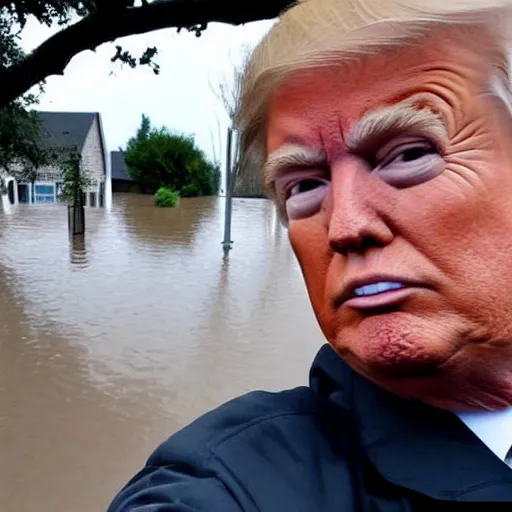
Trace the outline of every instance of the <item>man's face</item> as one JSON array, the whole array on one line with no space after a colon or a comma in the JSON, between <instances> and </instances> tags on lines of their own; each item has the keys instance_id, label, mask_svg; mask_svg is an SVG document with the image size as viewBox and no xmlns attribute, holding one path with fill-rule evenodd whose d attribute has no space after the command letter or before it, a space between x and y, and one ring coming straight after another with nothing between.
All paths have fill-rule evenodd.
<instances>
[{"instance_id":1,"label":"man's face","mask_svg":"<svg viewBox=\"0 0 512 512\"><path fill-rule=\"evenodd\" d=\"M332 346L355 370L395 393L446 408L459 409L499 408L512 403L512 238L512 129L503 104L485 93L492 70L482 56L443 37L434 37L422 46L403 49L340 66L299 73L289 78L274 95L269 113L267 131L268 162L264 176L288 217L290 240L302 268L312 304L323 332Z\"/></svg>"}]
</instances>

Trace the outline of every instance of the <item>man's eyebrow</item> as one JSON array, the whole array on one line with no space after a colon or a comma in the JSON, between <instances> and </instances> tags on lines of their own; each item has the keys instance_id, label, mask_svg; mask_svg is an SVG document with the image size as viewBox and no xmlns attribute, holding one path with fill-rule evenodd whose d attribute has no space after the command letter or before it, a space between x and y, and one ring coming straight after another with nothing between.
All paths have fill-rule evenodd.
<instances>
[{"instance_id":1,"label":"man's eyebrow","mask_svg":"<svg viewBox=\"0 0 512 512\"><path fill-rule=\"evenodd\" d=\"M274 151L270 153L263 168L263 181L265 188L271 187L279 173L288 168L296 167L297 168L302 168L322 166L326 165L327 159L326 153L322 150L314 150L295 143L293 144L285 144Z\"/></svg>"},{"instance_id":2,"label":"man's eyebrow","mask_svg":"<svg viewBox=\"0 0 512 512\"><path fill-rule=\"evenodd\" d=\"M445 125L438 115L428 108L420 108L410 101L406 101L398 104L373 110L363 115L351 128L345 136L345 142L349 150L356 152L363 150L376 143L382 142L382 138L400 134L424 135L433 139L440 149L444 148L447 143L447 134Z\"/></svg>"},{"instance_id":3,"label":"man's eyebrow","mask_svg":"<svg viewBox=\"0 0 512 512\"><path fill-rule=\"evenodd\" d=\"M400 134L423 135L429 137L441 150L447 145L447 133L443 121L431 110L427 108L419 108L410 101L406 101L395 105L379 108L368 112L355 122L345 136L345 144L350 151L361 152L367 149L377 149L376 146L387 138ZM314 150L298 143L294 142L283 145L269 155L263 168L263 183L265 188L271 188L278 174L288 168L315 167L327 165L327 155L323 149Z\"/></svg>"}]
</instances>

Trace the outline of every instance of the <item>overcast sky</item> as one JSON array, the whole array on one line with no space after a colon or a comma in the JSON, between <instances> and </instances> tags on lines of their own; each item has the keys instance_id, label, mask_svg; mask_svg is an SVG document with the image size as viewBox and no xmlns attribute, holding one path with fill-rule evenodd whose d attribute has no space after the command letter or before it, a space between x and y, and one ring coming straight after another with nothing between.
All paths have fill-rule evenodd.
<instances>
[{"instance_id":1,"label":"overcast sky","mask_svg":"<svg viewBox=\"0 0 512 512\"><path fill-rule=\"evenodd\" d=\"M219 149L218 119L221 125L222 145L228 125L228 118L224 108L211 89L210 84L216 86L220 81L232 83L234 65L240 64L245 47L256 45L274 22L258 22L239 27L217 24L211 24L199 39L192 33L183 31L178 35L175 29L163 30L143 35L124 38L116 41L139 56L147 46L158 46L157 60L161 68L160 75L155 75L147 66L135 69L109 61L116 51L113 44L102 45L94 52L86 51L73 58L63 76L50 77L47 81L46 91L38 108L42 110L59 111L78 111L101 112L108 149L113 150L123 147L139 126L142 112L149 116L154 126L165 126L178 131L195 135L197 143L209 156L213 158L212 132L217 153ZM22 43L26 51L35 47L55 31L33 22L27 25ZM224 160L223 146L220 157Z\"/></svg>"}]
</instances>

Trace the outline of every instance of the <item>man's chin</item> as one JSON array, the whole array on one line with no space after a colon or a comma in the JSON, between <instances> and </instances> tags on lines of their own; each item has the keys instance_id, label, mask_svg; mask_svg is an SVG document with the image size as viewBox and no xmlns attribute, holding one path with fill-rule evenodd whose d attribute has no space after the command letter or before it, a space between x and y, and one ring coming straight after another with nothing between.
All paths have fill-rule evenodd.
<instances>
[{"instance_id":1,"label":"man's chin","mask_svg":"<svg viewBox=\"0 0 512 512\"><path fill-rule=\"evenodd\" d=\"M368 316L353 324L339 329L331 341L333 348L355 371L385 390L404 398L420 401L435 407L450 410L497 410L512 405L512 347L507 357L503 357L503 342L490 343L490 335L475 335L478 331L475 325L460 316L440 313L432 315L417 315L411 312L398 311L380 315Z\"/></svg>"},{"instance_id":2,"label":"man's chin","mask_svg":"<svg viewBox=\"0 0 512 512\"><path fill-rule=\"evenodd\" d=\"M450 396L446 386L440 384L449 380L441 370L442 364L435 358L421 360L404 358L393 363L380 359L364 360L351 353L344 355L345 361L358 373L381 388L404 399L418 401L442 409L453 410L457 408L458 402L456 396Z\"/></svg>"},{"instance_id":3,"label":"man's chin","mask_svg":"<svg viewBox=\"0 0 512 512\"><path fill-rule=\"evenodd\" d=\"M343 354L344 359L359 372L371 376L372 380L378 377L382 378L401 379L422 378L437 375L444 364L458 352L461 340L454 331L454 326L433 318L422 318L409 313L396 312L388 314L365 317L356 327L340 330L333 345L338 354Z\"/></svg>"}]
</instances>

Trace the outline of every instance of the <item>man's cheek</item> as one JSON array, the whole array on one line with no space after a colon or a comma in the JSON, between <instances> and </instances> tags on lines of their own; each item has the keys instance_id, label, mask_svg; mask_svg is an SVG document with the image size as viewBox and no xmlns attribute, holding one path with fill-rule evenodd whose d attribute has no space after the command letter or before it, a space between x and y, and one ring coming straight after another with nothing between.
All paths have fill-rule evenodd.
<instances>
[{"instance_id":1,"label":"man's cheek","mask_svg":"<svg viewBox=\"0 0 512 512\"><path fill-rule=\"evenodd\" d=\"M318 224L311 219L290 221L289 230L290 243L302 269L304 276L315 281L318 281L325 277L332 253L329 246L326 230L320 228Z\"/></svg>"},{"instance_id":2,"label":"man's cheek","mask_svg":"<svg viewBox=\"0 0 512 512\"><path fill-rule=\"evenodd\" d=\"M315 229L315 224L307 220L300 221L291 221L289 229L289 234L291 245L300 265L309 297L316 315L323 318L330 310L328 278L329 269L333 254L330 248L326 235Z\"/></svg>"}]
</instances>

